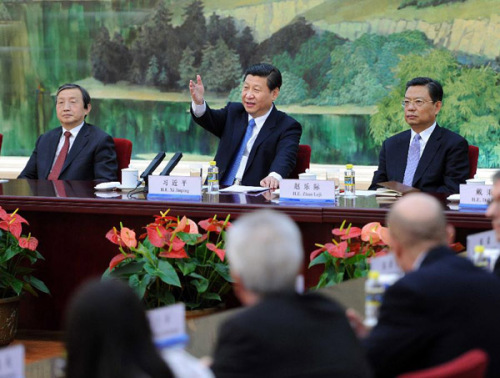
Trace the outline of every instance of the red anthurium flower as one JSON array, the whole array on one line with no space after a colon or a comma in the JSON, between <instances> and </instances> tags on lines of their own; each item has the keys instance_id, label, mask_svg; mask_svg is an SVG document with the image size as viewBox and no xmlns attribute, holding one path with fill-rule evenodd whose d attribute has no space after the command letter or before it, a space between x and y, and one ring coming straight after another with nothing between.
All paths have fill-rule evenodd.
<instances>
[{"instance_id":1,"label":"red anthurium flower","mask_svg":"<svg viewBox=\"0 0 500 378\"><path fill-rule=\"evenodd\" d=\"M378 222L372 222L367 224L362 228L361 237L362 240L371 242L372 244L376 243L381 240L380 239L379 229L383 226Z\"/></svg>"},{"instance_id":2,"label":"red anthurium flower","mask_svg":"<svg viewBox=\"0 0 500 378\"><path fill-rule=\"evenodd\" d=\"M152 223L147 226L147 234L152 245L160 248L164 247L167 243L171 236L171 232L170 232L163 226L158 224Z\"/></svg>"},{"instance_id":3,"label":"red anthurium flower","mask_svg":"<svg viewBox=\"0 0 500 378\"><path fill-rule=\"evenodd\" d=\"M186 243L176 236L172 239L167 241L167 245L168 245L170 250L172 251L176 251L182 249L185 245Z\"/></svg>"},{"instance_id":4,"label":"red anthurium flower","mask_svg":"<svg viewBox=\"0 0 500 378\"><path fill-rule=\"evenodd\" d=\"M209 250L213 251L220 259L222 261L224 261L225 255L225 249L223 249L217 248L215 244L211 243L207 243L206 246Z\"/></svg>"},{"instance_id":5,"label":"red anthurium flower","mask_svg":"<svg viewBox=\"0 0 500 378\"><path fill-rule=\"evenodd\" d=\"M214 218L211 218L198 222L201 228L208 232L212 232L213 231L219 233L225 228L227 229L227 228L231 226L230 222L221 221L217 220L214 216Z\"/></svg>"},{"instance_id":6,"label":"red anthurium flower","mask_svg":"<svg viewBox=\"0 0 500 378\"><path fill-rule=\"evenodd\" d=\"M112 229L107 232L106 237L109 240L113 243L119 245L121 245L119 235L117 230L114 226Z\"/></svg>"},{"instance_id":7,"label":"red anthurium flower","mask_svg":"<svg viewBox=\"0 0 500 378\"><path fill-rule=\"evenodd\" d=\"M21 248L25 248L30 250L35 251L38 245L38 241L35 237L31 237L31 235L27 236L29 237L20 237L19 240L19 245Z\"/></svg>"},{"instance_id":8,"label":"red anthurium flower","mask_svg":"<svg viewBox=\"0 0 500 378\"><path fill-rule=\"evenodd\" d=\"M123 227L120 232L120 238L122 242L126 247L131 248L135 248L137 245L136 235L134 231L126 227Z\"/></svg>"},{"instance_id":9,"label":"red anthurium flower","mask_svg":"<svg viewBox=\"0 0 500 378\"><path fill-rule=\"evenodd\" d=\"M182 249L169 251L164 250L159 253L160 258L161 257L168 258L187 258L189 257L183 247Z\"/></svg>"},{"instance_id":10,"label":"red anthurium flower","mask_svg":"<svg viewBox=\"0 0 500 378\"><path fill-rule=\"evenodd\" d=\"M118 254L112 258L109 265L109 269L111 270L119 264L119 263L128 258L133 258L136 256L133 254L125 254L127 255L122 254Z\"/></svg>"},{"instance_id":11,"label":"red anthurium flower","mask_svg":"<svg viewBox=\"0 0 500 378\"><path fill-rule=\"evenodd\" d=\"M465 248L460 242L456 242L449 245L449 249L450 248L454 251L458 253L463 251Z\"/></svg>"}]
</instances>

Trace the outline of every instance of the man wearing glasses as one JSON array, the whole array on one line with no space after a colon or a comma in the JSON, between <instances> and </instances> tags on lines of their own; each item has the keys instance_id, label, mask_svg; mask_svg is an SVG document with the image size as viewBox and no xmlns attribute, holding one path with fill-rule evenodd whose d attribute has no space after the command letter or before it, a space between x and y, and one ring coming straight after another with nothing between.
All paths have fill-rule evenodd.
<instances>
[{"instance_id":1,"label":"man wearing glasses","mask_svg":"<svg viewBox=\"0 0 500 378\"><path fill-rule=\"evenodd\" d=\"M468 144L463 137L449 130L440 127L436 122L436 117L442 106L443 90L441 84L433 79L422 77L417 77L406 83L406 90L405 97L402 103L404 109L405 121L410 125L411 129L395 135L384 141L379 157L379 165L374 175L370 189L376 189L379 183L389 181L396 181L417 188L424 192L459 193L459 183L464 183L469 175Z\"/></svg>"}]
</instances>

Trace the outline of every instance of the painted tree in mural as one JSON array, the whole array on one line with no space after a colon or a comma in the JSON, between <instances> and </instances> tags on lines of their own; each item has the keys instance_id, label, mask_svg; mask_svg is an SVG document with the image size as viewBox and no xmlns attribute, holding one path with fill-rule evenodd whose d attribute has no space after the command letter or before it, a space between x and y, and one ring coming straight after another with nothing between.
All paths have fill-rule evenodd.
<instances>
[{"instance_id":1,"label":"painted tree in mural","mask_svg":"<svg viewBox=\"0 0 500 378\"><path fill-rule=\"evenodd\" d=\"M203 58L200 70L203 74L203 81L206 89L215 92L228 92L240 83L242 69L236 51L230 49L223 39L219 38L214 46L210 45L203 51Z\"/></svg>"},{"instance_id":2,"label":"painted tree in mural","mask_svg":"<svg viewBox=\"0 0 500 378\"><path fill-rule=\"evenodd\" d=\"M110 40L109 30L106 27L102 27L97 37L92 44L91 49L91 53L92 75L97 79L105 83L114 83L126 76L129 70L132 61L132 57L128 49L125 45L123 39L120 34L116 33L113 40Z\"/></svg>"}]
</instances>

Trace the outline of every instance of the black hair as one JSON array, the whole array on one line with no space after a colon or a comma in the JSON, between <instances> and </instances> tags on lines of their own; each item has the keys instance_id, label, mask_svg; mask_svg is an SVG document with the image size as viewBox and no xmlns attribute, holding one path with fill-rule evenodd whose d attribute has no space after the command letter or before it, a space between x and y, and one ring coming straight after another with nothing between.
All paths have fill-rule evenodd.
<instances>
[{"instance_id":1,"label":"black hair","mask_svg":"<svg viewBox=\"0 0 500 378\"><path fill-rule=\"evenodd\" d=\"M443 97L443 89L440 83L437 81L427 77L418 77L411 80L406 83L406 90L412 86L425 86L428 88L429 94L433 102L442 101Z\"/></svg>"},{"instance_id":2,"label":"black hair","mask_svg":"<svg viewBox=\"0 0 500 378\"><path fill-rule=\"evenodd\" d=\"M68 83L61 85L58 89L56 95L56 102L58 96L61 91L68 89L79 89L82 94L82 96L84 104L84 108L87 109L89 104L91 103L91 98L87 90L79 85L70 83Z\"/></svg>"},{"instance_id":3,"label":"black hair","mask_svg":"<svg viewBox=\"0 0 500 378\"><path fill-rule=\"evenodd\" d=\"M149 324L143 307L138 297L131 288L121 281L113 280L92 280L79 289L70 304L66 319L67 378L85 378L89 377L100 378L133 378L146 376L153 378L165 378L174 376L153 343Z\"/></svg>"},{"instance_id":4,"label":"black hair","mask_svg":"<svg viewBox=\"0 0 500 378\"><path fill-rule=\"evenodd\" d=\"M264 63L259 63L251 66L245 71L244 76L244 80L248 75L264 77L267 77L267 85L270 91L274 90L276 88L280 88L282 84L282 79L281 72L277 68L270 64Z\"/></svg>"}]
</instances>

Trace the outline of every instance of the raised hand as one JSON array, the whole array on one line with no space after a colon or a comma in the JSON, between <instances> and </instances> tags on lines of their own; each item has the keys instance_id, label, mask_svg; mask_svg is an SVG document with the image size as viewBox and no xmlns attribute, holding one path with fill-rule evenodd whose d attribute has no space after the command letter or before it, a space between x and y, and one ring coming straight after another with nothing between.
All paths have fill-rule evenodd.
<instances>
[{"instance_id":1,"label":"raised hand","mask_svg":"<svg viewBox=\"0 0 500 378\"><path fill-rule=\"evenodd\" d=\"M200 75L197 75L196 79L196 83L192 80L190 80L189 85L190 93L193 101L198 105L202 105L204 101L204 87Z\"/></svg>"}]
</instances>

